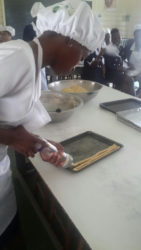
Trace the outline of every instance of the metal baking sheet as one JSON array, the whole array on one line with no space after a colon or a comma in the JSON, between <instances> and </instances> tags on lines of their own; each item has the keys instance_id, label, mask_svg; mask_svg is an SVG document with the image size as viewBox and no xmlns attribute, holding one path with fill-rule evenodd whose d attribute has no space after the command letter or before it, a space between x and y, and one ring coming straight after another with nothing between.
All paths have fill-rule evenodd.
<instances>
[{"instance_id":1,"label":"metal baking sheet","mask_svg":"<svg viewBox=\"0 0 141 250\"><path fill-rule=\"evenodd\" d=\"M101 103L100 106L101 107L105 109L114 113L120 112L121 111L133 109L137 108L141 108L141 101L137 100L138 99L128 98L130 99L125 99L109 102Z\"/></svg>"},{"instance_id":2,"label":"metal baking sheet","mask_svg":"<svg viewBox=\"0 0 141 250\"><path fill-rule=\"evenodd\" d=\"M127 111L117 112L117 119L129 126L130 126L140 131L141 133L141 108L137 108L139 109L125 110Z\"/></svg>"},{"instance_id":3,"label":"metal baking sheet","mask_svg":"<svg viewBox=\"0 0 141 250\"><path fill-rule=\"evenodd\" d=\"M83 133L71 138L66 140L60 143L63 145L64 149L64 151L68 153L73 156L74 161L73 163L83 160L99 152L100 151L105 149L114 144L115 144L120 147L120 148L116 150L119 150L123 145L119 143L104 137L100 135L90 131L86 131L88 132ZM69 169L70 170L75 172L71 166ZM96 163L97 162L95 162L91 164L87 166L87 167ZM109 156L111 153L108 155ZM105 157L107 157L106 155Z\"/></svg>"}]
</instances>

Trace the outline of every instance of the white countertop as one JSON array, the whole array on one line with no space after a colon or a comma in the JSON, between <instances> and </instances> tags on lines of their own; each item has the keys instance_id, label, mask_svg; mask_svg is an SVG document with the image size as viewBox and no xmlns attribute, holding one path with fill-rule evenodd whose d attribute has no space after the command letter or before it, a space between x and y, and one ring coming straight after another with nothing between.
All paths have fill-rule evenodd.
<instances>
[{"instance_id":1,"label":"white countertop","mask_svg":"<svg viewBox=\"0 0 141 250\"><path fill-rule=\"evenodd\" d=\"M38 155L31 161L56 198L63 207L75 225L93 250L141 250L141 133L125 125L117 120L115 114L101 109L98 103L132 97L125 94L107 87L103 87L98 96L89 102L80 110L76 113L68 120L62 123L50 124L36 132L41 136L58 142L86 131L92 131L114 140L124 145L123 149L100 161L81 172L77 173L72 173L64 169L58 169L42 161Z\"/></svg>"}]
</instances>

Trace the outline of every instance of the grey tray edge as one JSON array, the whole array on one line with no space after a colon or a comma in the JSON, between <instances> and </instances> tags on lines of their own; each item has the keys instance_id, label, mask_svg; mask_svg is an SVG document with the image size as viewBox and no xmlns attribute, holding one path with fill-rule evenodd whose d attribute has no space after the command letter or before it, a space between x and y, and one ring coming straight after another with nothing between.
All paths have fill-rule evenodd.
<instances>
[{"instance_id":1,"label":"grey tray edge","mask_svg":"<svg viewBox=\"0 0 141 250\"><path fill-rule=\"evenodd\" d=\"M133 123L129 121L127 121L117 115L117 120L130 127L137 130L139 132L141 132L141 128L137 126Z\"/></svg>"},{"instance_id":2,"label":"grey tray edge","mask_svg":"<svg viewBox=\"0 0 141 250\"><path fill-rule=\"evenodd\" d=\"M80 135L91 134L98 136L102 139L107 140L110 142L112 142L114 144L118 145L120 148L113 152L108 154L109 155L105 156L99 160L98 160L94 163L90 164L86 167L84 169L77 171L77 172L72 169L74 168L67 168L67 170L72 172L75 173L79 173L79 172L84 170L90 166L98 162L111 155L115 153L120 150L120 149L124 147L124 145L108 138L94 132L90 131L87 131L85 132L72 137L60 142L62 144L66 142L72 141L74 139L78 138Z\"/></svg>"},{"instance_id":3,"label":"grey tray edge","mask_svg":"<svg viewBox=\"0 0 141 250\"><path fill-rule=\"evenodd\" d=\"M126 98L128 99L123 99L109 102L100 103L99 105L100 107L109 111L115 114L116 112L112 110L111 110L109 106L112 104L117 104L115 103L130 101L130 100L140 102L141 104L141 101L133 98Z\"/></svg>"}]
</instances>

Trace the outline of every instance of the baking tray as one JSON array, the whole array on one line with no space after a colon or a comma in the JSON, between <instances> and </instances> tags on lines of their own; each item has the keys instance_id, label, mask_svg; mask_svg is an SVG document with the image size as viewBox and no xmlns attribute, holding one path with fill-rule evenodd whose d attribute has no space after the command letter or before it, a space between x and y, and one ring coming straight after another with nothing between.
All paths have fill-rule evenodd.
<instances>
[{"instance_id":1,"label":"baking tray","mask_svg":"<svg viewBox=\"0 0 141 250\"><path fill-rule=\"evenodd\" d=\"M141 108L136 109L126 110L121 112L117 112L117 119L122 122L129 126L134 128L141 132Z\"/></svg>"},{"instance_id":2,"label":"baking tray","mask_svg":"<svg viewBox=\"0 0 141 250\"><path fill-rule=\"evenodd\" d=\"M138 99L128 98L130 99L125 99L109 102L101 103L100 106L101 107L105 109L114 113L120 112L121 111L133 109L137 108L141 108L141 101L137 100Z\"/></svg>"},{"instance_id":3,"label":"baking tray","mask_svg":"<svg viewBox=\"0 0 141 250\"><path fill-rule=\"evenodd\" d=\"M60 143L63 145L64 149L65 152L68 153L73 156L74 162L72 163L75 163L85 159L97 153L102 150L106 149L114 144L116 144L119 148L115 150L115 152L120 149L123 145L119 143L104 137L100 135L90 131L86 131L88 132L83 133L71 138L66 140ZM78 172L82 170L75 170L77 169L71 166L72 167L68 168L70 170L74 172ZM87 165L85 168L95 163L100 160L97 160L97 161ZM113 153L114 152L107 154L109 155ZM105 156L100 159L107 157Z\"/></svg>"}]
</instances>

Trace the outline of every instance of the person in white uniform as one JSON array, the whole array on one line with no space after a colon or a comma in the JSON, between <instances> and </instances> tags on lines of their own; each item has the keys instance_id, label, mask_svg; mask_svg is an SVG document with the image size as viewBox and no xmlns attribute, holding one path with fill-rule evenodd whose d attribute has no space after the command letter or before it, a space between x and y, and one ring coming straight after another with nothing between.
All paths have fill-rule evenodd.
<instances>
[{"instance_id":1,"label":"person in white uniform","mask_svg":"<svg viewBox=\"0 0 141 250\"><path fill-rule=\"evenodd\" d=\"M115 88L129 94L134 95L135 95L134 89L133 82L132 78L126 74L126 70L123 65L123 61L122 57L123 49L121 45L120 47L120 34L118 29L117 28L113 28L111 32L111 43L107 46L106 47L104 56L105 60L105 78L107 82L112 83L113 83L114 88Z\"/></svg>"},{"instance_id":2,"label":"person in white uniform","mask_svg":"<svg viewBox=\"0 0 141 250\"><path fill-rule=\"evenodd\" d=\"M15 29L13 27L9 26L0 25L0 43L10 41L15 35Z\"/></svg>"},{"instance_id":3,"label":"person in white uniform","mask_svg":"<svg viewBox=\"0 0 141 250\"><path fill-rule=\"evenodd\" d=\"M93 14L87 3L79 1L75 7L69 0L64 2L51 6L38 13L37 20L37 27L42 35L29 43L19 40L7 42L0 45L0 66L2 74L0 74L0 160L0 232L1 238L6 229L13 219L16 213L16 204L14 192L11 179L10 162L7 153L7 145L27 157L33 157L37 151L36 144L39 143L44 147L46 143L33 134L34 130L46 124L51 120L47 112L42 105L39 100L41 92L41 88L39 78L41 68L48 65L58 74L64 74L72 69L81 59L86 57L89 50L93 51L102 44L104 37L104 32L98 20ZM60 145L56 144L60 153L59 155L55 153L52 157L48 156L47 161L59 167L62 150Z\"/></svg>"},{"instance_id":4,"label":"person in white uniform","mask_svg":"<svg viewBox=\"0 0 141 250\"><path fill-rule=\"evenodd\" d=\"M134 28L134 39L129 40L125 48L125 59L127 59L129 63L128 75L132 77L133 77L134 81L138 81L139 83L139 88L136 94L141 96L141 24L136 24Z\"/></svg>"},{"instance_id":5,"label":"person in white uniform","mask_svg":"<svg viewBox=\"0 0 141 250\"><path fill-rule=\"evenodd\" d=\"M109 28L105 28L105 39L102 45L102 48L105 49L106 49L107 46L110 45L111 41L111 30Z\"/></svg>"}]
</instances>

